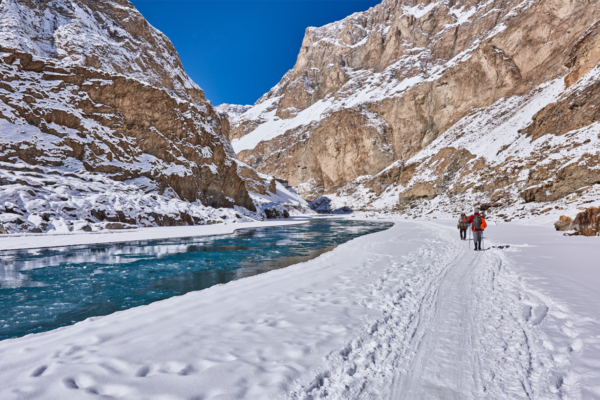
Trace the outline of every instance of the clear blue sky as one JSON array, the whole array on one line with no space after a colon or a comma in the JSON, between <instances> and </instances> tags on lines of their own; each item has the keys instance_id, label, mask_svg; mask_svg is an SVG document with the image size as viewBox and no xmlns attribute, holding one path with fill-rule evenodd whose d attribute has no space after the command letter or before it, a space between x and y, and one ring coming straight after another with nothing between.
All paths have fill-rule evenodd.
<instances>
[{"instance_id":1,"label":"clear blue sky","mask_svg":"<svg viewBox=\"0 0 600 400\"><path fill-rule=\"evenodd\" d=\"M327 0L323 1L305 0L238 1L230 0L130 0L150 23L169 37L180 55L184 67L189 76L202 87L208 99L216 106L222 103L243 104L252 104L278 82L283 75L294 66L299 51L306 27L319 26L342 19L355 12L365 10L378 4L381 0Z\"/></svg>"}]
</instances>

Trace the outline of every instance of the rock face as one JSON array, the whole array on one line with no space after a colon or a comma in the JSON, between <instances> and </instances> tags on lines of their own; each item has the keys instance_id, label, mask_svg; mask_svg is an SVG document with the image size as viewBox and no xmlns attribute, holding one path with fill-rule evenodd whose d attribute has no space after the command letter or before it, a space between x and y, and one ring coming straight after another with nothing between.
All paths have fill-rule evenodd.
<instances>
[{"instance_id":1,"label":"rock face","mask_svg":"<svg viewBox=\"0 0 600 400\"><path fill-rule=\"evenodd\" d=\"M0 49L0 98L4 104L0 116L0 162L21 162L38 166L63 166L80 167L90 172L102 173L114 180L124 181L144 177L156 184L160 194L171 189L179 198L192 202L198 200L205 205L215 207L231 207L237 205L252 209L253 205L243 181L237 174L237 161L226 137L220 115L208 107L202 109L194 103L184 102L162 90L129 78L79 67L68 67L48 59L34 59L31 55L8 49Z\"/></svg>"},{"instance_id":2,"label":"rock face","mask_svg":"<svg viewBox=\"0 0 600 400\"><path fill-rule=\"evenodd\" d=\"M0 4L0 46L31 54L40 57L57 59L65 67L81 66L128 76L166 90L179 97L203 105L206 101L202 90L185 73L176 50L168 38L148 23L131 2L124 0L98 1L90 0L3 0Z\"/></svg>"},{"instance_id":3,"label":"rock face","mask_svg":"<svg viewBox=\"0 0 600 400\"><path fill-rule=\"evenodd\" d=\"M600 175L592 167L598 165L600 148L597 98L600 87L598 38L600 1L514 0L475 1L387 0L373 8L320 28L308 28L296 64L269 93L265 94L250 110L231 120L231 139L239 158L259 171L286 178L306 199L313 200L326 193L342 203L392 207L418 199L467 194L491 196L500 192L522 193L524 201L555 201L584 186L600 183Z\"/></svg>"},{"instance_id":4,"label":"rock face","mask_svg":"<svg viewBox=\"0 0 600 400\"><path fill-rule=\"evenodd\" d=\"M128 0L1 0L0 5L0 226L6 232L54 232L91 231L140 226L173 226L207 224L263 219L267 208L296 214L306 212L309 205L290 188L238 161L228 139L229 125L227 114L243 113L244 108L230 106L218 112L206 99L201 89L185 74L177 53L168 39L145 20Z\"/></svg>"}]
</instances>

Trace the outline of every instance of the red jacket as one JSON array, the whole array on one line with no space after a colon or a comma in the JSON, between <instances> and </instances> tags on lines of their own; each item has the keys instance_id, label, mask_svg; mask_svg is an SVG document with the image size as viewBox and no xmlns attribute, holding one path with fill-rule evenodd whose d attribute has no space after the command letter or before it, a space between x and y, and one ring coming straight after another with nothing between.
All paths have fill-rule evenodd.
<instances>
[{"instance_id":1,"label":"red jacket","mask_svg":"<svg viewBox=\"0 0 600 400\"><path fill-rule=\"evenodd\" d=\"M472 225L472 231L483 231L485 228L487 224L484 218L482 217L481 216L482 222L482 229L475 229ZM472 224L475 216L480 216L479 212L469 217L468 222L470 224Z\"/></svg>"}]
</instances>

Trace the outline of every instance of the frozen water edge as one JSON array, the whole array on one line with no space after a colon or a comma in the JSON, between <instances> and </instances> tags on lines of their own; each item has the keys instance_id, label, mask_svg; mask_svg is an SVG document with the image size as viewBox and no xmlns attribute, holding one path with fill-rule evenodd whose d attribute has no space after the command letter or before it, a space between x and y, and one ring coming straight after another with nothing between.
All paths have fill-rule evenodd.
<instances>
[{"instance_id":1,"label":"frozen water edge","mask_svg":"<svg viewBox=\"0 0 600 400\"><path fill-rule=\"evenodd\" d=\"M596 304L600 280L597 239L565 237L547 227L506 224L489 227L486 245L511 244L510 251L491 250L479 254L467 249L450 222L403 221L386 231L360 237L308 262L104 317L95 318L55 331L0 342L0 398L81 398L86 393L130 399L268 399L292 397L301 398L360 399L411 398L409 393L450 394L463 398L521 399L600 399L600 366L600 312Z\"/></svg>"},{"instance_id":2,"label":"frozen water edge","mask_svg":"<svg viewBox=\"0 0 600 400\"><path fill-rule=\"evenodd\" d=\"M308 222L305 218L290 218L290 220L282 221L248 222L236 224L227 224L171 227L148 227L131 230L115 231L106 231L94 233L50 234L17 234L0 236L0 250L11 250L41 248L82 245L127 242L132 241L190 237L220 235L233 233L235 230L276 226L283 226Z\"/></svg>"}]
</instances>

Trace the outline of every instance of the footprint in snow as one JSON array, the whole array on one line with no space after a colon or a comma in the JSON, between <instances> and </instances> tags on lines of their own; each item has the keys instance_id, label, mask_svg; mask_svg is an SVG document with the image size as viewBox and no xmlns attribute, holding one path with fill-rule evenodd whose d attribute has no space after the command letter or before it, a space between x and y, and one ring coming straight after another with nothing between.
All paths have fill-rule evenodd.
<instances>
[{"instance_id":1,"label":"footprint in snow","mask_svg":"<svg viewBox=\"0 0 600 400\"><path fill-rule=\"evenodd\" d=\"M43 365L38 367L32 372L31 376L34 377L38 377L42 375L47 369L48 367L45 365Z\"/></svg>"},{"instance_id":2,"label":"footprint in snow","mask_svg":"<svg viewBox=\"0 0 600 400\"><path fill-rule=\"evenodd\" d=\"M140 368L139 368L135 375L137 377L145 377L149 374L150 370L150 367L148 366L144 366Z\"/></svg>"}]
</instances>

